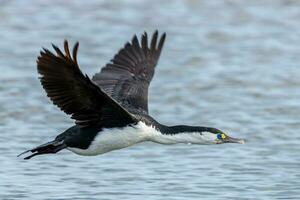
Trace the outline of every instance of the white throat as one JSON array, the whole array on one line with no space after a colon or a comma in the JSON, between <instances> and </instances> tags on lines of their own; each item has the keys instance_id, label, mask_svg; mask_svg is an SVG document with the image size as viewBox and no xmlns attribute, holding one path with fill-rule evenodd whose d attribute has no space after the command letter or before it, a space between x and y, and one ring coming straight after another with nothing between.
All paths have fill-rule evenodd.
<instances>
[{"instance_id":1,"label":"white throat","mask_svg":"<svg viewBox=\"0 0 300 200\"><path fill-rule=\"evenodd\" d=\"M146 132L150 132L152 133L150 138L148 139L151 141L156 143L165 144L175 144L179 143L194 144L216 144L216 140L217 138L216 134L215 134L208 132L184 132L173 134L163 134L157 130L153 127L143 124L142 126L144 126L143 128Z\"/></svg>"}]
</instances>

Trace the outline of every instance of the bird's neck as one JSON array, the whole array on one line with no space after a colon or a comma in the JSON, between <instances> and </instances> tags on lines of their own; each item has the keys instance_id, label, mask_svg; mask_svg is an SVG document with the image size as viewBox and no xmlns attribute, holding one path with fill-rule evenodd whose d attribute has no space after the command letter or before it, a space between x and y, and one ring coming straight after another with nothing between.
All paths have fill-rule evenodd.
<instances>
[{"instance_id":1,"label":"bird's neck","mask_svg":"<svg viewBox=\"0 0 300 200\"><path fill-rule=\"evenodd\" d=\"M210 127L196 126L180 125L172 126L168 126L162 125L158 126L158 127L162 133L163 134L170 135L174 135L184 133L195 133L212 132L210 133L214 132L215 129Z\"/></svg>"},{"instance_id":2,"label":"bird's neck","mask_svg":"<svg viewBox=\"0 0 300 200\"><path fill-rule=\"evenodd\" d=\"M150 136L149 140L150 140L157 143L166 144L184 143L201 144L215 144L216 134L212 133L216 130L213 128L208 127L192 126L181 125L173 126L167 126L160 124L157 122L155 123L150 124L152 125L146 125L147 127L147 132L151 133Z\"/></svg>"}]
</instances>

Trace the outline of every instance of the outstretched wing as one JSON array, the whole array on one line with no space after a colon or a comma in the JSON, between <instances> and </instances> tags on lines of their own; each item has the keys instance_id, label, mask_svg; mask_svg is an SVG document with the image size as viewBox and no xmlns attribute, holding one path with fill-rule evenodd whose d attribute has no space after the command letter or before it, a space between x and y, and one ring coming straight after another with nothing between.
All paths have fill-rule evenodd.
<instances>
[{"instance_id":1,"label":"outstretched wing","mask_svg":"<svg viewBox=\"0 0 300 200\"><path fill-rule=\"evenodd\" d=\"M75 119L75 123L79 125L88 126L100 124L104 127L108 127L123 126L130 123L133 123L135 120L132 115L114 100L105 93L96 85L90 80L88 76L83 74L79 68L77 61L77 52L79 44L78 41L75 45L73 51L73 57L70 53L67 41L64 41L64 53L57 47L53 45L54 50L56 51L56 55L46 49L42 50L37 60L37 69L41 76L40 81L48 96L53 102L56 105L67 114L70 114L73 119Z\"/></svg>"},{"instance_id":2,"label":"outstretched wing","mask_svg":"<svg viewBox=\"0 0 300 200\"><path fill-rule=\"evenodd\" d=\"M153 35L149 47L148 44L148 37L146 31L141 38L141 45L139 42L135 34L131 42L126 43L124 47L115 55L111 62L101 69L101 72L95 74L92 79L94 82L108 94L116 100L129 111L133 113L148 113L148 88L154 74L154 70L159 58L165 40L166 34L164 33L160 38L158 44L158 31L155 31Z\"/></svg>"}]
</instances>

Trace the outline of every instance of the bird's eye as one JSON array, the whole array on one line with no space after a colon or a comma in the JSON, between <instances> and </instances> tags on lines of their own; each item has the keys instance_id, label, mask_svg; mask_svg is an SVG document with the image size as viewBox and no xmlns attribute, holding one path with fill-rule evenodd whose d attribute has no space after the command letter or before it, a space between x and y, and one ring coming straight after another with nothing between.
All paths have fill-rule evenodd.
<instances>
[{"instance_id":1,"label":"bird's eye","mask_svg":"<svg viewBox=\"0 0 300 200\"><path fill-rule=\"evenodd\" d=\"M218 133L217 136L217 138L221 140L221 139L225 139L226 137L227 136L223 133Z\"/></svg>"}]
</instances>

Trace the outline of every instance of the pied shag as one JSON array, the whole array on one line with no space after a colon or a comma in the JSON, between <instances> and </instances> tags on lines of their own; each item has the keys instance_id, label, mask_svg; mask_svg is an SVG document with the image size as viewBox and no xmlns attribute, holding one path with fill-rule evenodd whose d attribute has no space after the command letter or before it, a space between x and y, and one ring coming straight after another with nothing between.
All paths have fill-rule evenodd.
<instances>
[{"instance_id":1,"label":"pied shag","mask_svg":"<svg viewBox=\"0 0 300 200\"><path fill-rule=\"evenodd\" d=\"M139 41L135 34L133 39L125 44L108 64L102 68L100 72L95 74L92 79L82 73L77 62L77 54L79 43L75 44L72 52L70 52L67 41L64 42L64 54L57 46L52 45L55 51L55 54L46 49L43 49L37 59L37 67L41 83L47 94L54 104L76 121L75 125L58 135L54 140L24 152L20 155L30 152L33 153L23 159L29 159L37 155L55 153L65 148L77 154L88 156L96 155L123 148L145 141L150 141L162 144L173 144L180 143L203 144L244 143L243 139L234 138L230 137L223 132L215 128L208 127L179 125L175 126L167 126L159 123L148 114L148 88L153 76L166 36L165 32L159 38L157 29L153 34L151 40L148 45L148 34L145 32Z\"/></svg>"}]
</instances>

